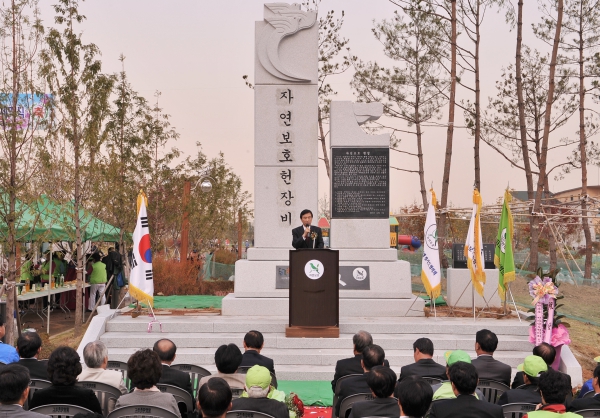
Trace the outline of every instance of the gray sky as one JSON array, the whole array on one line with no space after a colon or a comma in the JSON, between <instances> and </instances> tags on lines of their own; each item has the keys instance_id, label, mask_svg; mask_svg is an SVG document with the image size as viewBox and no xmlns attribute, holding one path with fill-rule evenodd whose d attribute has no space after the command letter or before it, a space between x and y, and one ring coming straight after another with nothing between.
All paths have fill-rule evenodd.
<instances>
[{"instance_id":1,"label":"gray sky","mask_svg":"<svg viewBox=\"0 0 600 418\"><path fill-rule=\"evenodd\" d=\"M102 51L105 72L120 72L119 54L126 55L125 67L133 87L153 103L155 90L161 92L159 105L172 117L171 121L182 137L176 144L184 153L194 154L196 141L200 141L204 152L211 158L224 151L226 160L242 178L246 189L253 193L253 92L244 85L241 75L248 74L253 79L254 21L263 19L263 0L209 1L204 0L86 0L79 9L88 19L81 25L85 43L96 43ZM385 0L322 0L321 12L331 9L346 12L343 35L349 39L352 52L365 61L374 60L385 62L381 47L370 32L374 22L391 16L396 7ZM482 35L482 102L487 106L487 97L494 94L494 82L499 78L501 68L514 61L515 32L510 32L503 16L494 10L487 13ZM525 189L525 180L521 170L513 168L486 145L481 143L482 195L485 203L491 203L501 196L508 182L512 188ZM473 140L460 129L455 135L450 188L450 201L457 206L470 205L473 180ZM446 134L445 128L428 128L424 137L425 172L427 189L432 184L440 198ZM420 200L417 175L391 170L391 209ZM331 79L339 100L354 100L349 83L352 73L350 69L346 74ZM559 182L551 181L551 189L555 191L577 187L580 183L580 172L575 172ZM42 0L40 6L46 26L53 24L53 0ZM392 165L416 169L417 162L392 151ZM528 28L539 15L535 4L526 3L524 27ZM327 192L328 186L324 165L319 162L320 196ZM593 167L588 176L589 184L597 184L598 169ZM408 137L400 147L413 152L417 148ZM534 45L533 37L528 29L523 42ZM462 112L457 109L457 125L462 123ZM574 135L575 128L565 130L564 135ZM465 92L459 90L459 97L466 98Z\"/></svg>"}]
</instances>

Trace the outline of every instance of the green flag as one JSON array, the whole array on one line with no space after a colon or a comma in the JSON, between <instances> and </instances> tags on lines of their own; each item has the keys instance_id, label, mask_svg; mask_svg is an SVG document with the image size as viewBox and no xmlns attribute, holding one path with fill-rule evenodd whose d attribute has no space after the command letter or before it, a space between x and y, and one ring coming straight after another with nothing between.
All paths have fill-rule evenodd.
<instances>
[{"instance_id":1,"label":"green flag","mask_svg":"<svg viewBox=\"0 0 600 418\"><path fill-rule=\"evenodd\" d=\"M508 190L505 190L504 200L495 249L494 263L499 270L499 280L498 287L500 298L504 301L506 288L508 283L515 280L515 269L512 243L513 233L513 220L509 204L512 199L512 197Z\"/></svg>"}]
</instances>

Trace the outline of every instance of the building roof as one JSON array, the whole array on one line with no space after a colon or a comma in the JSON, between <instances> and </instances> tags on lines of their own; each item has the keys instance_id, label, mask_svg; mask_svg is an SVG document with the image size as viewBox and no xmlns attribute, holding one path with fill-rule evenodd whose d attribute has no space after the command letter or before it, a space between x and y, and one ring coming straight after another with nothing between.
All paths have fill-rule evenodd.
<instances>
[{"instance_id":1,"label":"building roof","mask_svg":"<svg viewBox=\"0 0 600 418\"><path fill-rule=\"evenodd\" d=\"M514 191L514 190L510 192L513 197L521 201L528 201L528 192L526 191ZM542 192L542 199L545 199L554 197L554 193L550 193ZM534 191L533 196L534 200L536 198L537 192Z\"/></svg>"}]
</instances>

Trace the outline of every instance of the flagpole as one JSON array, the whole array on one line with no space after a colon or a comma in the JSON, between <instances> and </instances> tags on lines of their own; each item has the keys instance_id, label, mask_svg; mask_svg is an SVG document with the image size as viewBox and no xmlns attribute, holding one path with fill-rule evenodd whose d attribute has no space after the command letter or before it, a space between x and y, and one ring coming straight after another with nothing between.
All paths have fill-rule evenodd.
<instances>
[{"instance_id":1,"label":"flagpole","mask_svg":"<svg viewBox=\"0 0 600 418\"><path fill-rule=\"evenodd\" d=\"M520 315L517 308L516 303L514 299L510 285L510 283L507 284L508 290L508 291L510 294L515 310L516 313L520 322L522 322Z\"/></svg>"}]
</instances>

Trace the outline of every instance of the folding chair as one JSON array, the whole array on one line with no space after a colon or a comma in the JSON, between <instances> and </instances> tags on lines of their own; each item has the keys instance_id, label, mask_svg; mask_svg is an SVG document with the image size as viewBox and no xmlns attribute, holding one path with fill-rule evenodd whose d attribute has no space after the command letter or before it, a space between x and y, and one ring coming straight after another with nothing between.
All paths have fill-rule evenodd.
<instances>
[{"instance_id":1,"label":"folding chair","mask_svg":"<svg viewBox=\"0 0 600 418\"><path fill-rule=\"evenodd\" d=\"M34 393L38 390L51 386L52 384L50 381L38 379L31 379L30 388L28 398L23 406L24 410L28 410L28 403L32 398Z\"/></svg>"},{"instance_id":2,"label":"folding chair","mask_svg":"<svg viewBox=\"0 0 600 418\"><path fill-rule=\"evenodd\" d=\"M440 384L444 382L444 380L434 377L423 377L423 379L431 385Z\"/></svg>"},{"instance_id":3,"label":"folding chair","mask_svg":"<svg viewBox=\"0 0 600 418\"><path fill-rule=\"evenodd\" d=\"M51 404L33 408L29 411L49 416L52 418L71 418L75 415L79 413L93 413L89 409L78 406L65 404Z\"/></svg>"},{"instance_id":4,"label":"folding chair","mask_svg":"<svg viewBox=\"0 0 600 418\"><path fill-rule=\"evenodd\" d=\"M347 375L343 376L337 380L334 392L333 401L333 405L334 409L337 404L338 400L338 395L341 388L341 382L342 382L347 379L358 376L360 376L363 374L349 374L351 375Z\"/></svg>"},{"instance_id":5,"label":"folding chair","mask_svg":"<svg viewBox=\"0 0 600 418\"><path fill-rule=\"evenodd\" d=\"M350 412L352 405L356 402L373 400L374 398L371 393L360 393L358 394L352 395L345 398L342 402L339 409L339 413L338 417L343 418L347 417ZM335 404L334 407L335 409Z\"/></svg>"},{"instance_id":6,"label":"folding chair","mask_svg":"<svg viewBox=\"0 0 600 418\"><path fill-rule=\"evenodd\" d=\"M129 391L130 389L131 391L131 380L127 378L128 367L126 362L117 361L113 361L109 360L107 364L107 370L116 370L120 372L121 372L125 385Z\"/></svg>"},{"instance_id":7,"label":"folding chair","mask_svg":"<svg viewBox=\"0 0 600 418\"><path fill-rule=\"evenodd\" d=\"M226 417L227 418L274 418L273 416L260 412L256 411L246 410L239 410L235 411L231 411L227 412Z\"/></svg>"},{"instance_id":8,"label":"folding chair","mask_svg":"<svg viewBox=\"0 0 600 418\"><path fill-rule=\"evenodd\" d=\"M503 383L496 381L492 380L480 379L477 387L483 394L490 403L496 404L498 400L502 394L511 389Z\"/></svg>"},{"instance_id":9,"label":"folding chair","mask_svg":"<svg viewBox=\"0 0 600 418\"><path fill-rule=\"evenodd\" d=\"M199 387L199 382L202 377L209 376L212 374L209 371L199 366L194 365L190 364L172 364L170 368L188 373L190 376L192 387L192 393L197 394Z\"/></svg>"},{"instance_id":10,"label":"folding chair","mask_svg":"<svg viewBox=\"0 0 600 418\"><path fill-rule=\"evenodd\" d=\"M178 416L172 412L163 408L154 406L142 405L130 405L113 410L106 418L178 418Z\"/></svg>"},{"instance_id":11,"label":"folding chair","mask_svg":"<svg viewBox=\"0 0 600 418\"><path fill-rule=\"evenodd\" d=\"M233 388L230 390L232 391L232 395L233 399L235 399L240 398L244 390L243 389L239 389Z\"/></svg>"},{"instance_id":12,"label":"folding chair","mask_svg":"<svg viewBox=\"0 0 600 418\"><path fill-rule=\"evenodd\" d=\"M584 418L600 417L600 409L585 409L587 410L582 410L576 411L573 413L581 415Z\"/></svg>"},{"instance_id":13,"label":"folding chair","mask_svg":"<svg viewBox=\"0 0 600 418\"><path fill-rule=\"evenodd\" d=\"M168 393L173 395L178 405L180 411L183 418L184 418L187 414L188 418L193 416L193 400L191 396L187 391L175 386L166 384L160 384L160 383L155 386L162 392Z\"/></svg>"},{"instance_id":14,"label":"folding chair","mask_svg":"<svg viewBox=\"0 0 600 418\"><path fill-rule=\"evenodd\" d=\"M537 404L523 403L509 403L511 404L506 404L502 406L503 413L505 418L521 418L527 413L535 410Z\"/></svg>"},{"instance_id":15,"label":"folding chair","mask_svg":"<svg viewBox=\"0 0 600 418\"><path fill-rule=\"evenodd\" d=\"M85 387L83 388L91 389L96 395L99 401L104 415L108 415L114 409L117 399L121 396L121 392L118 388L103 383L91 381L80 381L76 382L76 386Z\"/></svg>"},{"instance_id":16,"label":"folding chair","mask_svg":"<svg viewBox=\"0 0 600 418\"><path fill-rule=\"evenodd\" d=\"M584 398L594 397L596 393L594 392L596 391L592 390L587 392L582 396L582 400Z\"/></svg>"}]
</instances>

